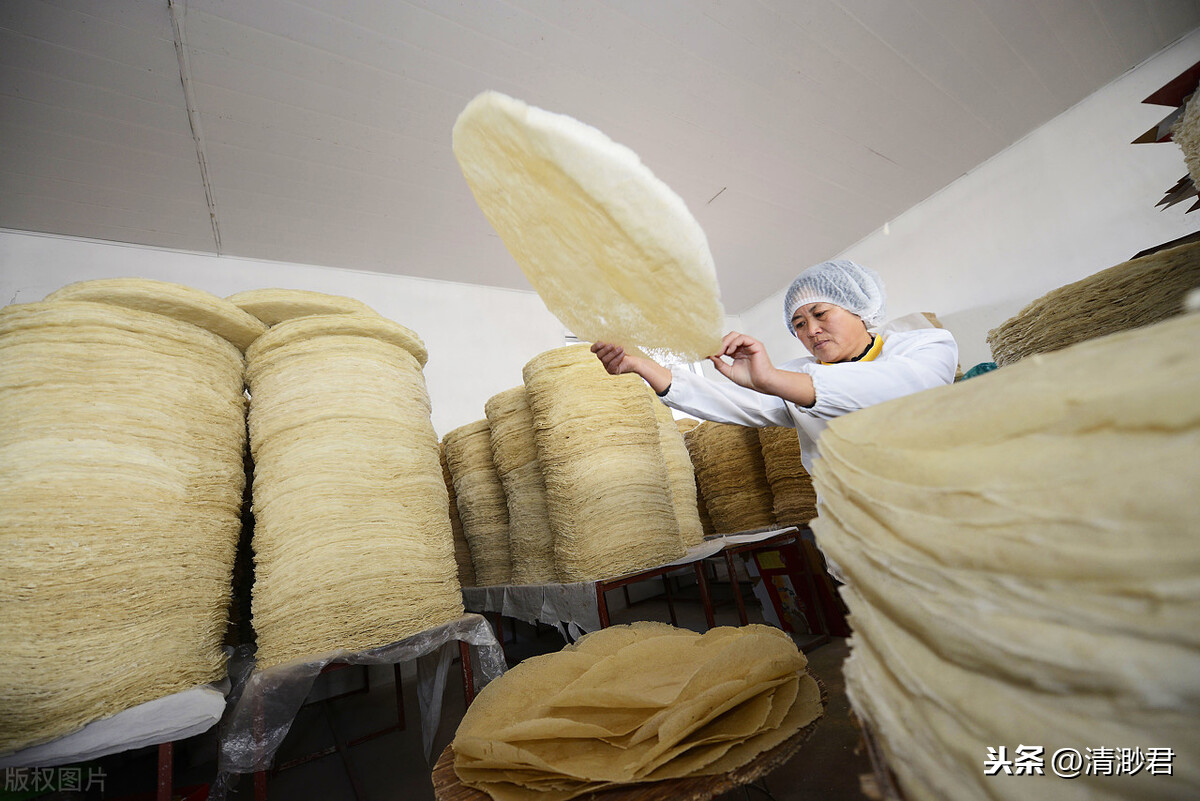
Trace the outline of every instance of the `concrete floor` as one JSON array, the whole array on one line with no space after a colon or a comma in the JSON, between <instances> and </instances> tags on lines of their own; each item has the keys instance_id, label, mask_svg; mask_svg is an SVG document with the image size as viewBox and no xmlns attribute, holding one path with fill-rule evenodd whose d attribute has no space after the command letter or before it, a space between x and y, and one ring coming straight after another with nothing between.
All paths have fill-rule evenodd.
<instances>
[{"instance_id":1,"label":"concrete floor","mask_svg":"<svg viewBox=\"0 0 1200 801\"><path fill-rule=\"evenodd\" d=\"M268 800L317 799L321 801L355 801L355 781L361 798L373 801L434 801L429 764L422 753L415 674L412 665L403 666L404 731L392 731L348 749L348 766L336 753L276 773L268 781ZM840 667L848 652L846 640L836 638L808 653L811 669L825 683L830 699L825 715L815 734L791 760L757 785L721 795L721 801L734 801L764 798L779 801L865 799L859 778L871 770L847 701ZM370 691L305 706L277 755L277 764L335 744L335 734L345 742L396 722L395 686L390 666L370 667ZM123 799L153 789L153 752L149 750L104 759L108 779L102 799ZM210 733L177 745L176 786L210 782L215 772L215 735ZM532 655L559 650L564 641L554 628L516 623L505 621L505 652L510 665ZM620 590L609 594L614 624L642 620L670 620L661 595L625 607ZM451 672L441 727L435 741L435 756L449 743L464 707L456 665ZM706 629L700 604L683 600L675 603L680 625L699 631ZM321 678L313 694L336 692L335 684L361 686L364 668L350 668L335 678ZM242 776L228 798L243 801L253 798L252 776ZM736 624L735 608L728 603L717 607L717 625ZM762 622L758 605L746 591L751 621ZM729 593L728 584L713 587L718 601ZM686 600L689 587L680 590Z\"/></svg>"}]
</instances>

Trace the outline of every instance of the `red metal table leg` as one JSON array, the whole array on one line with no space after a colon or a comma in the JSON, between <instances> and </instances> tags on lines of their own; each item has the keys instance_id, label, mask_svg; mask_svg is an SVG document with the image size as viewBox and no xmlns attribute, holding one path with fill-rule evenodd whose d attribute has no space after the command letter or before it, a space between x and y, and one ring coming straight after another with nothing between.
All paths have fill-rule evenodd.
<instances>
[{"instance_id":1,"label":"red metal table leg","mask_svg":"<svg viewBox=\"0 0 1200 801\"><path fill-rule=\"evenodd\" d=\"M460 658L464 691L465 706L468 708L473 701L475 696L475 686L473 676L473 671L469 646L465 641L459 641Z\"/></svg>"},{"instance_id":2,"label":"red metal table leg","mask_svg":"<svg viewBox=\"0 0 1200 801\"><path fill-rule=\"evenodd\" d=\"M703 560L694 563L694 567L701 596L702 605L704 610L707 628L712 629L715 625L715 621L712 601L706 574L703 568Z\"/></svg>"},{"instance_id":3,"label":"red metal table leg","mask_svg":"<svg viewBox=\"0 0 1200 801\"><path fill-rule=\"evenodd\" d=\"M161 743L158 747L157 788L157 801L171 801L173 785L173 743Z\"/></svg>"},{"instance_id":4,"label":"red metal table leg","mask_svg":"<svg viewBox=\"0 0 1200 801\"><path fill-rule=\"evenodd\" d=\"M595 585L596 591L599 622L601 628L605 628L609 627L610 623L606 597L606 588L604 582L597 582Z\"/></svg>"},{"instance_id":5,"label":"red metal table leg","mask_svg":"<svg viewBox=\"0 0 1200 801\"><path fill-rule=\"evenodd\" d=\"M678 624L668 575L664 573L662 577L664 585L666 601L668 606L670 621L673 626L678 626Z\"/></svg>"}]
</instances>

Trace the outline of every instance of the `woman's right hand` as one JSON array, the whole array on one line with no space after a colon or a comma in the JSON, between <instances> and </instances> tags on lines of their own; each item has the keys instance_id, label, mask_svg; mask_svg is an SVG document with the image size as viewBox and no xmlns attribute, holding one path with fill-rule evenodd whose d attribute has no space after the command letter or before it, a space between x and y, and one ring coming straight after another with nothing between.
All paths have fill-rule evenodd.
<instances>
[{"instance_id":1,"label":"woman's right hand","mask_svg":"<svg viewBox=\"0 0 1200 801\"><path fill-rule=\"evenodd\" d=\"M648 357L633 356L625 352L622 346L610 343L596 342L591 347L591 352L596 354L608 373L615 375L634 373L640 376L659 394L664 393L671 385L672 377L669 370Z\"/></svg>"},{"instance_id":2,"label":"woman's right hand","mask_svg":"<svg viewBox=\"0 0 1200 801\"><path fill-rule=\"evenodd\" d=\"M613 375L619 375L629 372L637 372L636 365L636 358L627 354L620 345L598 342L591 345L591 352L595 353L608 372Z\"/></svg>"}]
</instances>

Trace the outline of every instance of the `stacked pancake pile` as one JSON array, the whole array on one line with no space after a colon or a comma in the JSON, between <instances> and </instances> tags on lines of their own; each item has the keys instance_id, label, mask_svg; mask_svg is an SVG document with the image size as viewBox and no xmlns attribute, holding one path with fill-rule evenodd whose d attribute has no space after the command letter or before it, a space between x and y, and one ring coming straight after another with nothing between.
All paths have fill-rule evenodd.
<instances>
[{"instance_id":1,"label":"stacked pancake pile","mask_svg":"<svg viewBox=\"0 0 1200 801\"><path fill-rule=\"evenodd\" d=\"M857 714L877 732L888 761L908 798L1029 798L1029 776L984 775L984 760L1003 746L1011 759L1020 745L1041 747L1046 776L1062 797L1189 798L1200 788L1200 537L1200 508L1194 500L1200 481L1200 315L1191 315L1076 345L952 386L920 393L839 418L824 432L814 477L823 505L813 527L817 540L848 577L843 592L855 630L845 678ZM1071 782L1051 776L1051 757L1061 749L1099 748L1173 748L1173 777L1141 772L1116 777L1083 772Z\"/></svg>"},{"instance_id":2,"label":"stacked pancake pile","mask_svg":"<svg viewBox=\"0 0 1200 801\"><path fill-rule=\"evenodd\" d=\"M459 581L462 587L472 587L476 585L476 579L469 545L466 539L460 515L457 506L457 500L452 478L445 456L445 446L444 441L439 446L439 453L443 474L443 479L447 489L449 503L448 505L454 544L454 553Z\"/></svg>"},{"instance_id":3,"label":"stacked pancake pile","mask_svg":"<svg viewBox=\"0 0 1200 801\"><path fill-rule=\"evenodd\" d=\"M806 660L786 634L766 626L717 627L702 635L658 623L640 623L600 630L557 652L526 660L486 687L466 713L453 740L455 772L464 784L483 790L498 801L536 798L545 801L562 801L608 787L728 772L785 741L823 714L819 684L804 672Z\"/></svg>"},{"instance_id":4,"label":"stacked pancake pile","mask_svg":"<svg viewBox=\"0 0 1200 801\"><path fill-rule=\"evenodd\" d=\"M352 298L304 290L265 288L240 292L228 297L229 301L269 326L298 317L337 314L376 314L367 304Z\"/></svg>"},{"instance_id":5,"label":"stacked pancake pile","mask_svg":"<svg viewBox=\"0 0 1200 801\"><path fill-rule=\"evenodd\" d=\"M243 462L245 432L242 346L265 327L224 300L197 290L160 282L123 280L72 285L54 296L89 298L13 305L0 311L0 608L0 754L54 739L97 719L225 676L224 638L245 477ZM236 346L212 331L235 337Z\"/></svg>"},{"instance_id":6,"label":"stacked pancake pile","mask_svg":"<svg viewBox=\"0 0 1200 801\"><path fill-rule=\"evenodd\" d=\"M767 480L757 429L742 426L705 421L684 435L695 469L697 483L716 532L723 535L773 526L775 520L771 487Z\"/></svg>"},{"instance_id":7,"label":"stacked pancake pile","mask_svg":"<svg viewBox=\"0 0 1200 801\"><path fill-rule=\"evenodd\" d=\"M492 456L503 487L508 509L509 537L512 565L511 583L518 585L552 583L555 579L554 539L546 504L546 491L534 433L532 416L524 386L518 386L493 396L485 403L485 413L490 424Z\"/></svg>"},{"instance_id":8,"label":"stacked pancake pile","mask_svg":"<svg viewBox=\"0 0 1200 801\"><path fill-rule=\"evenodd\" d=\"M686 548L700 544L704 538L704 530L697 502L697 491L694 470L686 444L669 408L659 401L653 390L646 386L658 425L660 445L667 468L673 503L679 525L681 541Z\"/></svg>"},{"instance_id":9,"label":"stacked pancake pile","mask_svg":"<svg viewBox=\"0 0 1200 801\"><path fill-rule=\"evenodd\" d=\"M422 369L427 354L415 333L376 315L341 314L301 317L273 325L247 352L247 375L251 396L248 427L255 466L254 488L256 582L252 596L260 668L339 649L358 651L396 641L462 614L447 497Z\"/></svg>"},{"instance_id":10,"label":"stacked pancake pile","mask_svg":"<svg viewBox=\"0 0 1200 801\"><path fill-rule=\"evenodd\" d=\"M478 587L511 583L512 564L509 537L509 519L505 493L492 456L490 424L484 419L449 431L443 438L447 466L452 476L459 513L470 551Z\"/></svg>"},{"instance_id":11,"label":"stacked pancake pile","mask_svg":"<svg viewBox=\"0 0 1200 801\"><path fill-rule=\"evenodd\" d=\"M675 421L677 429L682 436L685 446L688 450L689 464L692 468L693 483L697 483L696 499L697 503L697 509L704 535L712 535L716 533L706 506L703 495L699 488L694 465L691 460L689 437L690 432L700 425L700 421L689 418L680 418Z\"/></svg>"},{"instance_id":12,"label":"stacked pancake pile","mask_svg":"<svg viewBox=\"0 0 1200 801\"><path fill-rule=\"evenodd\" d=\"M1165 250L1120 264L1053 291L1029 304L1016 315L988 333L987 339L997 364L1003 367L1029 355L1054 351L1082 341L1154 323L1182 313L1185 295L1200 284L1200 241Z\"/></svg>"},{"instance_id":13,"label":"stacked pancake pile","mask_svg":"<svg viewBox=\"0 0 1200 801\"><path fill-rule=\"evenodd\" d=\"M777 523L784 525L804 525L816 516L816 495L811 478L803 466L801 460L801 451L796 431L791 428L773 426L757 429L764 463L766 477L772 491L774 515Z\"/></svg>"},{"instance_id":14,"label":"stacked pancake pile","mask_svg":"<svg viewBox=\"0 0 1200 801\"><path fill-rule=\"evenodd\" d=\"M610 376L585 344L546 351L527 363L523 372L546 486L548 510L555 538L556 571L561 581L589 581L607 578L660 565L684 555L654 408L641 379L634 375Z\"/></svg>"}]
</instances>

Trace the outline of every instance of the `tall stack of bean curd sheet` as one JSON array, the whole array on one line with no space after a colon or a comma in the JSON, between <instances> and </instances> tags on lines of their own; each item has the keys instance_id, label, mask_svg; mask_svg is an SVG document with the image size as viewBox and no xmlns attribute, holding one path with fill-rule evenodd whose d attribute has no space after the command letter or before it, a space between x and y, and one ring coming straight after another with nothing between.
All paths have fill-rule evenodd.
<instances>
[{"instance_id":1,"label":"tall stack of bean curd sheet","mask_svg":"<svg viewBox=\"0 0 1200 801\"><path fill-rule=\"evenodd\" d=\"M641 379L634 375L610 376L585 344L546 351L525 364L523 375L534 422L535 434L546 486L548 510L555 537L555 555L559 579L566 582L599 580L662 565L684 555L668 474L661 448L658 421Z\"/></svg>"},{"instance_id":2,"label":"tall stack of bean curd sheet","mask_svg":"<svg viewBox=\"0 0 1200 801\"><path fill-rule=\"evenodd\" d=\"M472 587L476 585L476 578L469 545L466 539L460 515L457 506L457 500L452 477L445 457L445 445L444 440L439 444L440 458L444 482L447 488L449 502L448 507L453 537L455 559L457 566L459 582L462 587Z\"/></svg>"},{"instance_id":3,"label":"tall stack of bean curd sheet","mask_svg":"<svg viewBox=\"0 0 1200 801\"><path fill-rule=\"evenodd\" d=\"M670 409L662 403L648 385L644 385L650 399L658 426L661 450L667 469L673 504L679 526L681 541L686 548L700 544L704 538L704 529L699 513L694 469L683 436L676 425Z\"/></svg>"},{"instance_id":4,"label":"tall stack of bean curd sheet","mask_svg":"<svg viewBox=\"0 0 1200 801\"><path fill-rule=\"evenodd\" d=\"M690 451L692 447L689 436L690 432L700 425L700 421L689 418L676 418L675 424L682 437L688 453L689 463L692 467L693 480L696 485L696 497L697 509L703 533L706 537L716 533L704 499L703 493L700 489L694 463L693 464Z\"/></svg>"},{"instance_id":5,"label":"tall stack of bean curd sheet","mask_svg":"<svg viewBox=\"0 0 1200 801\"><path fill-rule=\"evenodd\" d=\"M804 672L806 660L786 633L766 626L720 627L701 634L657 623L637 623L595 631L559 652L527 659L484 689L465 715L454 738L454 769L462 783L488 793L495 801L563 801L610 787L729 772L788 740L824 713L817 680Z\"/></svg>"},{"instance_id":6,"label":"tall stack of bean curd sheet","mask_svg":"<svg viewBox=\"0 0 1200 801\"><path fill-rule=\"evenodd\" d=\"M749 427L705 421L689 431L684 437L695 469L697 484L716 533L728 534L768 527L775 524L772 491L768 482L757 430Z\"/></svg>"},{"instance_id":7,"label":"tall stack of bean curd sheet","mask_svg":"<svg viewBox=\"0 0 1200 801\"><path fill-rule=\"evenodd\" d=\"M801 458L801 450L796 429L772 426L758 429L758 435L763 458L766 478L772 492L773 510L776 522L781 525L805 525L816 516L816 495L811 477L803 466Z\"/></svg>"},{"instance_id":8,"label":"tall stack of bean curd sheet","mask_svg":"<svg viewBox=\"0 0 1200 801\"><path fill-rule=\"evenodd\" d=\"M1200 241L1164 250L1119 264L1052 291L1032 302L1007 321L988 332L987 339L996 363L1003 367L1033 354L1051 352L1090 339L1155 323L1180 314L1184 307L1184 298L1190 290L1200 286Z\"/></svg>"},{"instance_id":9,"label":"tall stack of bean curd sheet","mask_svg":"<svg viewBox=\"0 0 1200 801\"><path fill-rule=\"evenodd\" d=\"M200 326L119 304L62 300L9 306L0 311L0 606L0 754L68 735L89 722L226 676L224 638L243 493L245 432L242 354L238 347ZM198 305L171 305L179 287L167 285L161 308L229 332L241 325L240 310L212 296L189 289ZM124 285L154 302L156 281L134 286Z\"/></svg>"},{"instance_id":10,"label":"tall stack of bean curd sheet","mask_svg":"<svg viewBox=\"0 0 1200 801\"><path fill-rule=\"evenodd\" d=\"M814 479L823 502L813 528L820 545L848 576L844 593L854 634L845 673L855 711L877 734L907 799L1029 798L1031 785L1056 798L1196 798L1200 792L1200 512L1194 496L1200 480L1200 315L1192 314L1028 359L961 384L912 395L837 419L824 433ZM1050 759L1060 749L1172 749L1174 775L1083 775L1068 781L1052 775ZM984 776L988 748L1005 747L1011 758L1019 745L1042 747L1046 776Z\"/></svg>"},{"instance_id":11,"label":"tall stack of bean curd sheet","mask_svg":"<svg viewBox=\"0 0 1200 801\"><path fill-rule=\"evenodd\" d=\"M515 585L543 584L555 582L554 536L547 509L545 485L534 432L532 415L524 386L518 386L493 396L485 403L485 412L490 428L490 438L493 460L501 481L508 511L510 552L512 567L510 582Z\"/></svg>"},{"instance_id":12,"label":"tall stack of bean curd sheet","mask_svg":"<svg viewBox=\"0 0 1200 801\"><path fill-rule=\"evenodd\" d=\"M461 616L462 607L444 482L422 369L426 354L417 335L402 326L374 315L307 316L274 325L247 352L250 443L255 464L254 489L256 579L253 596L253 620L258 641L259 668L340 649L359 651L396 641Z\"/></svg>"},{"instance_id":13,"label":"tall stack of bean curd sheet","mask_svg":"<svg viewBox=\"0 0 1200 801\"><path fill-rule=\"evenodd\" d=\"M225 298L269 326L300 317L336 314L376 314L371 307L357 299L312 291L280 288L264 288L240 292Z\"/></svg>"},{"instance_id":14,"label":"tall stack of bean curd sheet","mask_svg":"<svg viewBox=\"0 0 1200 801\"><path fill-rule=\"evenodd\" d=\"M458 510L470 552L478 586L506 585L511 583L513 565L510 542L508 506L503 486L492 455L490 423L483 419L448 432L443 439L448 467L454 484Z\"/></svg>"}]
</instances>

